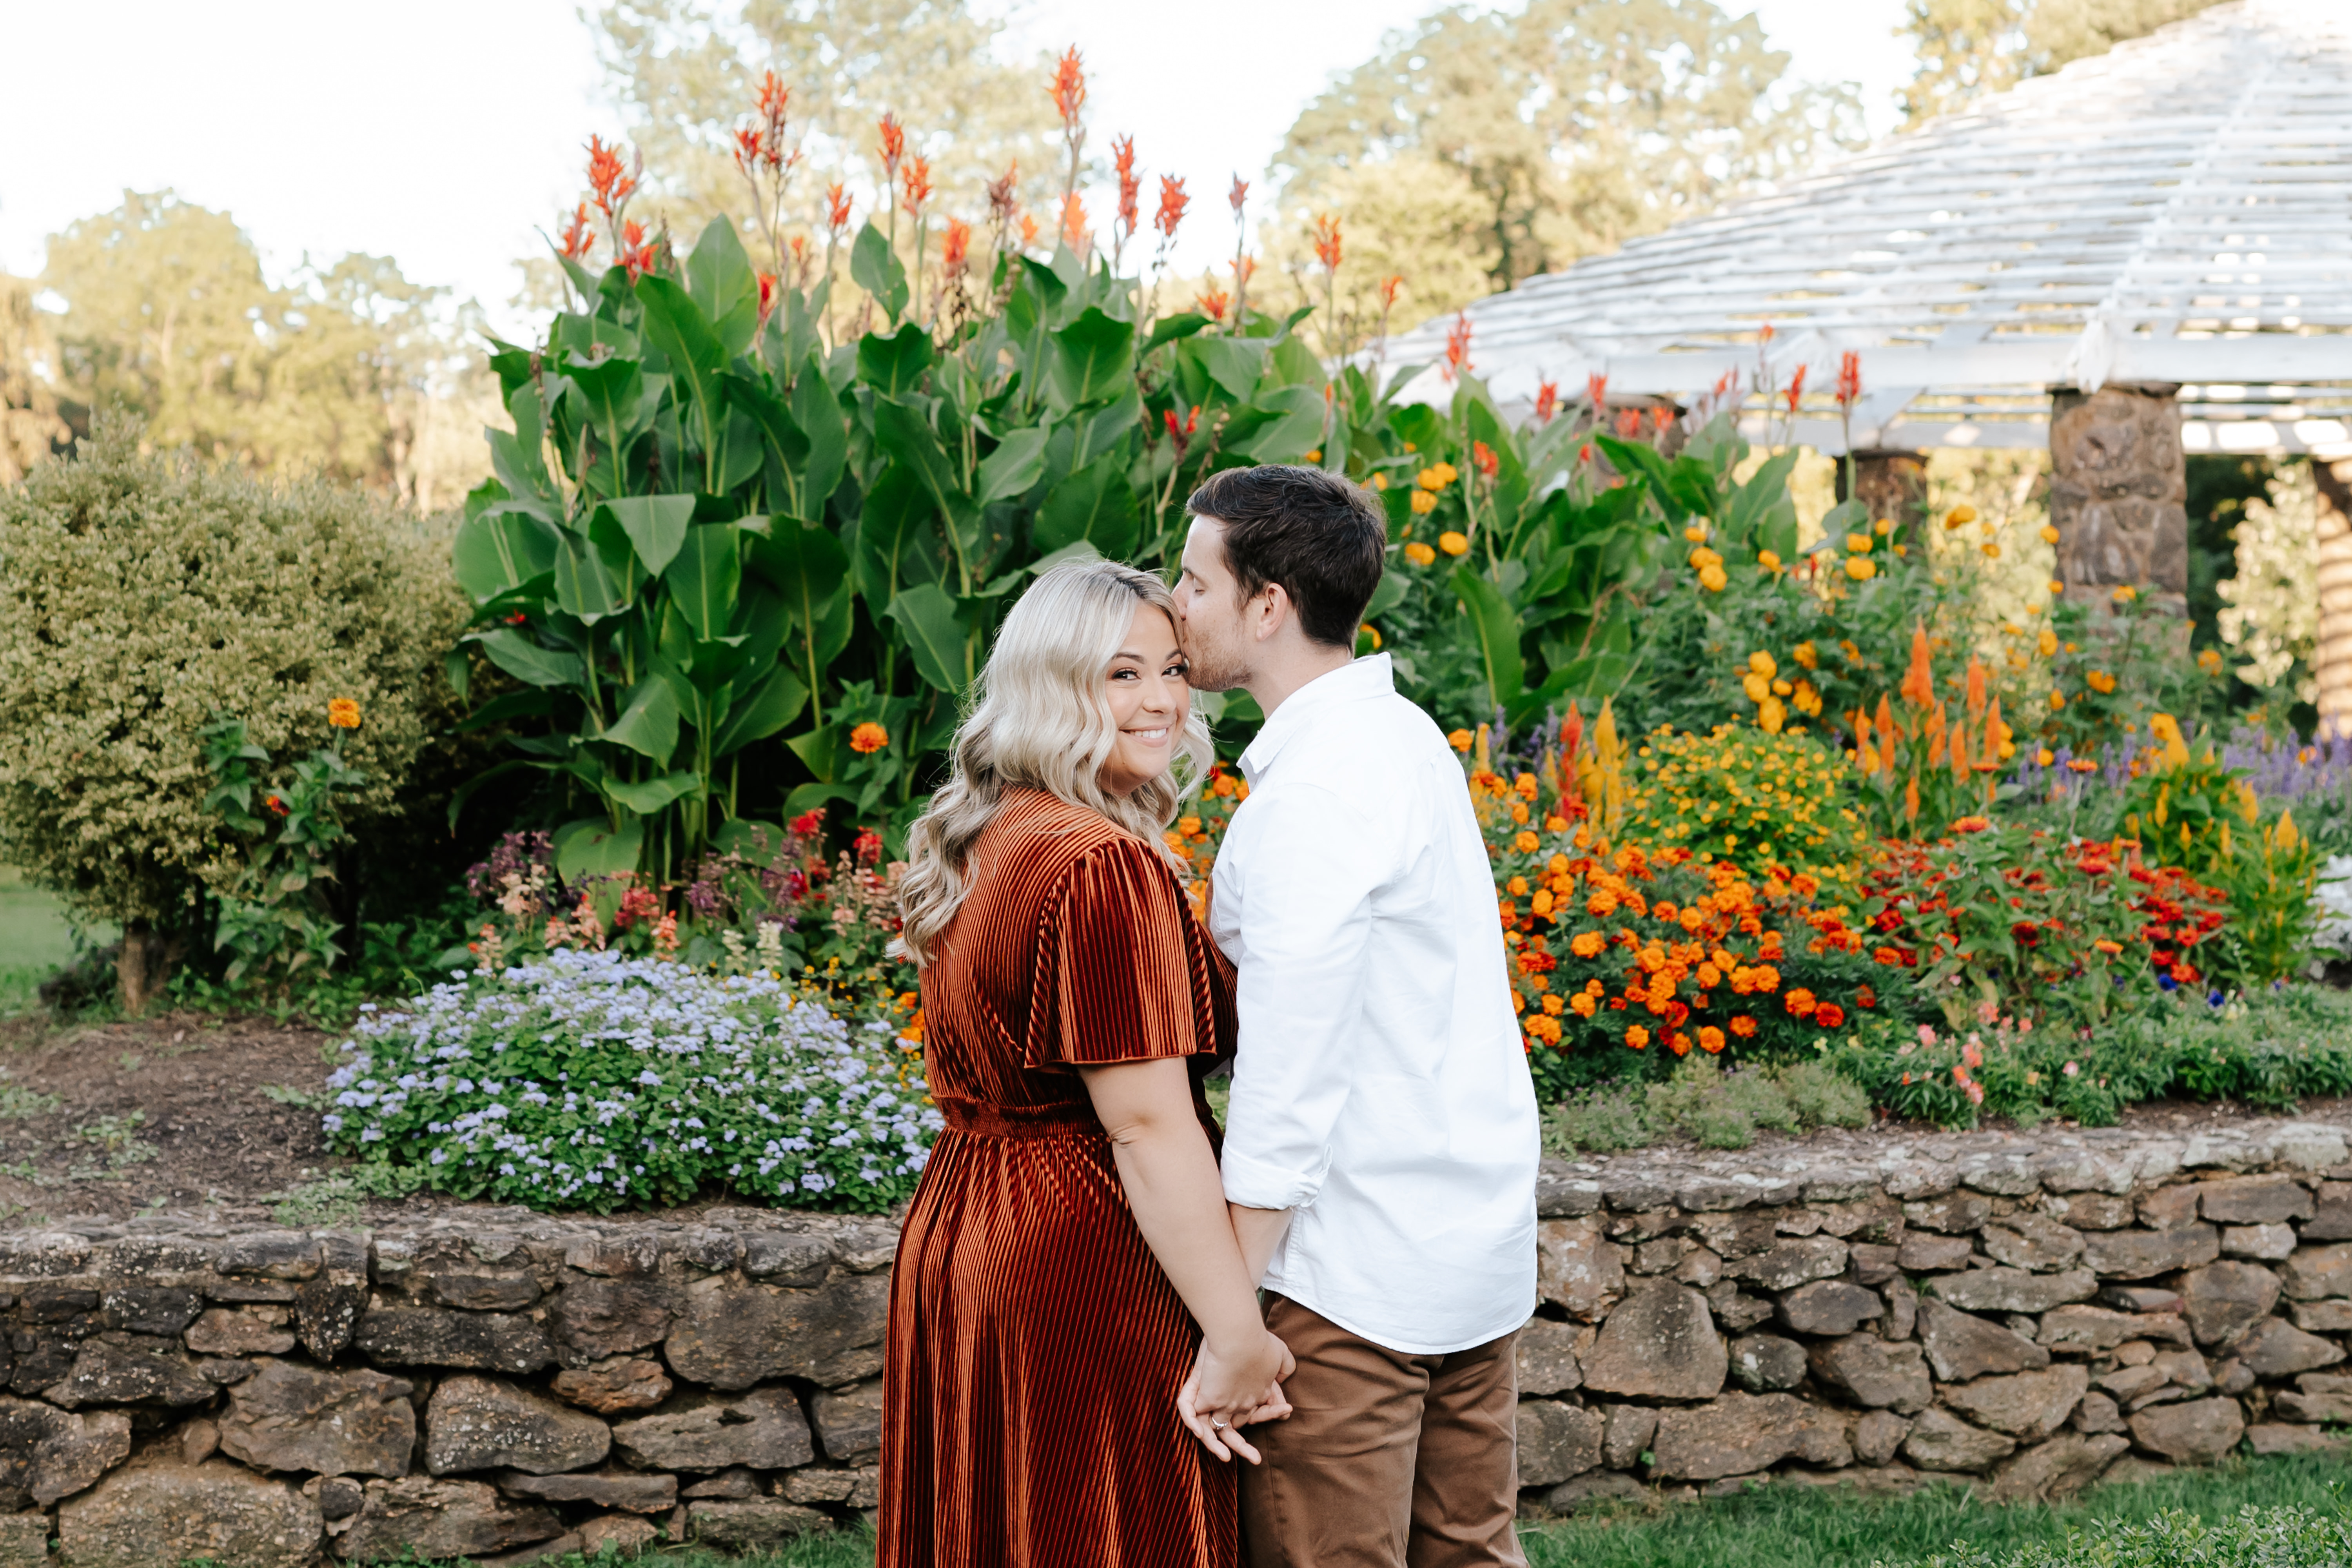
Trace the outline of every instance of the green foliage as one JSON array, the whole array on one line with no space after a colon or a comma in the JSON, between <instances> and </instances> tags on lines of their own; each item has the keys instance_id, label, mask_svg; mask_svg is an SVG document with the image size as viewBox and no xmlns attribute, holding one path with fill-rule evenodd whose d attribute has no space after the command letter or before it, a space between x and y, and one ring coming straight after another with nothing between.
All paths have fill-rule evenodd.
<instances>
[{"instance_id":1,"label":"green foliage","mask_svg":"<svg viewBox=\"0 0 2352 1568\"><path fill-rule=\"evenodd\" d=\"M1912 40L1918 58L1911 86L1897 95L1909 123L1961 108L1981 95L2005 90L2023 79L2052 73L2074 59L2095 55L2206 9L2218 0L1907 0L1904 35Z\"/></svg>"},{"instance_id":2,"label":"green foliage","mask_svg":"<svg viewBox=\"0 0 2352 1568\"><path fill-rule=\"evenodd\" d=\"M215 784L203 802L235 837L229 854L242 862L217 890L214 946L230 955L224 977L232 985L247 979L277 982L282 989L307 968L320 973L332 968L343 953L328 886L335 879L338 850L351 837L342 825L337 794L355 793L367 783L364 775L344 765L338 745L330 744L296 762L277 789L266 788L257 765L270 763L269 752L247 742L245 722L231 717L206 727L200 738ZM354 709L348 714L356 728L360 716Z\"/></svg>"},{"instance_id":3,"label":"green foliage","mask_svg":"<svg viewBox=\"0 0 2352 1568\"><path fill-rule=\"evenodd\" d=\"M403 810L411 765L450 701L439 666L466 613L429 542L409 522L360 493L310 479L277 487L175 458L142 455L137 426L104 417L79 458L39 465L23 484L0 493L0 856L64 897L79 918L132 924L170 921L205 886L228 886L238 869L205 801L212 784L202 733L225 710L243 716L252 742L278 755L304 752L326 740L331 699L357 699L368 721L348 742L348 759L369 781L347 798L354 829Z\"/></svg>"},{"instance_id":4,"label":"green foliage","mask_svg":"<svg viewBox=\"0 0 2352 1568\"><path fill-rule=\"evenodd\" d=\"M1862 1090L1822 1063L1808 1061L1725 1069L1714 1058L1697 1054L1684 1059L1665 1081L1653 1083L1638 1097L1627 1088L1591 1090L1558 1105L1544 1116L1546 1152L1567 1159L1580 1152L1637 1148L1666 1136L1686 1137L1707 1148L1748 1148L1759 1129L1794 1134L1822 1126L1861 1127L1869 1121L1871 1104Z\"/></svg>"},{"instance_id":5,"label":"green foliage","mask_svg":"<svg viewBox=\"0 0 2352 1568\"><path fill-rule=\"evenodd\" d=\"M2172 1568L2186 1562L2219 1568L2316 1568L2343 1562L2352 1551L2352 1516L2305 1508L2247 1508L2208 1525L2199 1515L2170 1510L2142 1523L2111 1520L2093 1521L2085 1530L2069 1532L2064 1543L2038 1544L2011 1551L1984 1551L1963 1544L1918 1561L1917 1568Z\"/></svg>"},{"instance_id":6,"label":"green foliage","mask_svg":"<svg viewBox=\"0 0 2352 1568\"><path fill-rule=\"evenodd\" d=\"M1638 772L1624 834L1633 843L1689 849L1702 861L1720 858L1737 866L1805 873L1827 882L1851 885L1870 847L1846 788L1849 768L1843 758L1811 735L1721 724L1704 736L1664 731L1650 735L1637 750Z\"/></svg>"},{"instance_id":7,"label":"green foliage","mask_svg":"<svg viewBox=\"0 0 2352 1568\"><path fill-rule=\"evenodd\" d=\"M765 973L722 977L618 953L559 951L541 961L442 984L390 1014L366 1007L330 1082L336 1107L323 1121L334 1152L421 1169L434 1190L540 1207L597 1210L691 1200L705 1185L801 1205L882 1212L910 1194L941 1118L929 1105L919 1050L883 1022L852 1026Z\"/></svg>"},{"instance_id":8,"label":"green foliage","mask_svg":"<svg viewBox=\"0 0 2352 1568\"><path fill-rule=\"evenodd\" d=\"M261 1201L272 1205L272 1218L281 1226L304 1228L347 1226L358 1220L368 1202L404 1198L425 1188L427 1173L420 1166L381 1163L362 1163L318 1175L304 1172L306 1179L281 1192L263 1194Z\"/></svg>"}]
</instances>

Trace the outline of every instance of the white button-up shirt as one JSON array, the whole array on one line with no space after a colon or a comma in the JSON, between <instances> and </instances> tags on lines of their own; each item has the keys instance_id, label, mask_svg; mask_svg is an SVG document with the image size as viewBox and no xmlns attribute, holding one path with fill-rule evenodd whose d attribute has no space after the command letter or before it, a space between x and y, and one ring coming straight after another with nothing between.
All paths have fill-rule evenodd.
<instances>
[{"instance_id":1,"label":"white button-up shirt","mask_svg":"<svg viewBox=\"0 0 2352 1568\"><path fill-rule=\"evenodd\" d=\"M1314 679L1280 704L1240 761L1252 790L1234 816L1214 865L1211 934L1237 969L1239 1035L1222 1163L1225 1195L1238 1205L1295 1213L1262 1283L1363 1338L1405 1354L1439 1354L1479 1345L1519 1328L1536 1304L1538 1115L1512 1004L1489 860L1458 762L1429 716L1394 690L1389 658L1380 654Z\"/></svg>"}]
</instances>

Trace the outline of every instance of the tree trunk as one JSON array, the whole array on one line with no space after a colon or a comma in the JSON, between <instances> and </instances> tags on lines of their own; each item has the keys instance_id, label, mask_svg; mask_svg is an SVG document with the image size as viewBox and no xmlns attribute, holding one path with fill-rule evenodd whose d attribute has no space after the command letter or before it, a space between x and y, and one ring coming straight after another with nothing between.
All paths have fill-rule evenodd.
<instances>
[{"instance_id":1,"label":"tree trunk","mask_svg":"<svg viewBox=\"0 0 2352 1568\"><path fill-rule=\"evenodd\" d=\"M2317 579L2319 618L2315 659L2320 734L2329 736L2352 735L2352 458L2333 462L2314 458L2313 467L2318 495Z\"/></svg>"},{"instance_id":2,"label":"tree trunk","mask_svg":"<svg viewBox=\"0 0 2352 1568\"><path fill-rule=\"evenodd\" d=\"M118 956L117 968L119 1001L126 1016L142 1016L151 1004L163 994L170 975L172 951L164 937L147 921L136 921L126 923Z\"/></svg>"},{"instance_id":3,"label":"tree trunk","mask_svg":"<svg viewBox=\"0 0 2352 1568\"><path fill-rule=\"evenodd\" d=\"M1853 454L1854 476L1853 489L1863 502L1872 521L1884 519L1894 522L1895 539L1909 542L1927 513L1927 459L1920 452L1897 449L1857 448ZM1847 464L1839 462L1835 478L1836 500L1847 500Z\"/></svg>"}]
</instances>

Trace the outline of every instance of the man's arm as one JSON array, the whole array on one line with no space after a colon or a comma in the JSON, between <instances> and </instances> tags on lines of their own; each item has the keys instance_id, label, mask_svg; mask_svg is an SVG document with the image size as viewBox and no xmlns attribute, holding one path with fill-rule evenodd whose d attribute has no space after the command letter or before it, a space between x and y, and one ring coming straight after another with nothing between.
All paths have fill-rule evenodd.
<instances>
[{"instance_id":1,"label":"man's arm","mask_svg":"<svg viewBox=\"0 0 2352 1568\"><path fill-rule=\"evenodd\" d=\"M1271 1256L1289 1211L1313 1203L1328 1173L1333 1128L1352 1089L1370 941L1371 895L1384 876L1387 846L1371 823L1335 792L1294 783L1262 791L1253 797L1247 852L1221 863L1219 876L1234 875L1241 921L1236 994L1239 1037L1222 1162L1225 1196L1241 1210L1271 1211L1267 1220L1236 1219L1236 1236L1263 1260Z\"/></svg>"}]
</instances>

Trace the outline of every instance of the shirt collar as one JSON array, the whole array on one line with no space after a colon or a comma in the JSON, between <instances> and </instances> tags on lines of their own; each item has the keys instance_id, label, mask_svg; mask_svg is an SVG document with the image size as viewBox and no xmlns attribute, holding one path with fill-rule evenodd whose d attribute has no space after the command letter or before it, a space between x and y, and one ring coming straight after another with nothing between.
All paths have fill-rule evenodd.
<instances>
[{"instance_id":1,"label":"shirt collar","mask_svg":"<svg viewBox=\"0 0 2352 1568\"><path fill-rule=\"evenodd\" d=\"M1393 693L1394 686L1391 656L1384 652L1356 659L1348 665L1318 676L1290 695L1265 721L1239 761L1245 778L1254 788L1286 742L1312 723L1326 708Z\"/></svg>"}]
</instances>

